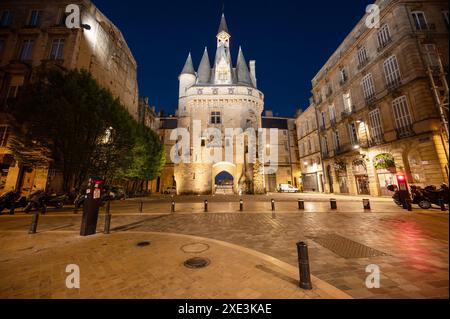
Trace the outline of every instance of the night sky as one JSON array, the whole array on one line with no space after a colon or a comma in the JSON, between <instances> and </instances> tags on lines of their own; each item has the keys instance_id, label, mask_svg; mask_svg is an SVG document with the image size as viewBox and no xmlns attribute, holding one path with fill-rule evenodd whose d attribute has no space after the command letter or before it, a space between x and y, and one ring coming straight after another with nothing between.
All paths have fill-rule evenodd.
<instances>
[{"instance_id":1,"label":"night sky","mask_svg":"<svg viewBox=\"0 0 450 319\"><path fill-rule=\"evenodd\" d=\"M227 20L231 35L232 57L235 65L239 44L243 47L244 54L247 60L256 59L256 68L259 89L265 93L265 108L273 110L276 116L293 116L297 108L307 108L309 101L311 86L311 80L359 20L363 17L367 5L374 2L373 0L318 0L314 1L286 0L191 0L156 0L93 0L103 13L117 25L122 32L138 63L138 72L140 96L148 96L151 104L170 113L174 112L177 106L178 92L178 76L190 51L192 52L195 66L197 69L205 46L208 46L210 58L213 62L216 45L216 36L224 1Z\"/></svg>"}]
</instances>

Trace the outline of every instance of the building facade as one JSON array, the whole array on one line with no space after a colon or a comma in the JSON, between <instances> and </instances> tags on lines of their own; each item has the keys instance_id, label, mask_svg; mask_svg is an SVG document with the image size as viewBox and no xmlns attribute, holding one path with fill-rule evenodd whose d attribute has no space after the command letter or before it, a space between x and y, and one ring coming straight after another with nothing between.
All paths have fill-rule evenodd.
<instances>
[{"instance_id":1,"label":"building facade","mask_svg":"<svg viewBox=\"0 0 450 319\"><path fill-rule=\"evenodd\" d=\"M443 124L448 120L448 34L449 26L447 1L421 1L385 0L376 2L381 11L379 28L367 28L366 17L362 19L318 73L312 81L313 104L316 109L326 192L348 194L391 195L386 186L396 183L396 175L401 174L406 176L409 183L424 186L430 184L438 185L448 181L448 137Z\"/></svg>"},{"instance_id":2,"label":"building facade","mask_svg":"<svg viewBox=\"0 0 450 319\"><path fill-rule=\"evenodd\" d=\"M299 162L301 169L301 182L302 190L306 192L324 192L324 180L322 166L322 160L319 135L318 130L316 111L315 106L313 104L303 111L299 111L296 118L296 123L298 140Z\"/></svg>"},{"instance_id":3,"label":"building facade","mask_svg":"<svg viewBox=\"0 0 450 319\"><path fill-rule=\"evenodd\" d=\"M0 2L0 133L2 137L0 148L0 161L2 172L0 183L0 193L16 189L26 194L34 190L50 188L58 189L58 175L52 169L26 167L12 157L7 147L9 113L8 104L31 78L34 70L41 66L54 66L64 69L87 69L101 85L111 91L114 96L118 98L136 120L139 118L138 103L137 64L128 46L119 29L88 0L49 0L45 1L33 0L5 0ZM81 21L84 26L78 29L68 29L65 24L66 16L65 9L70 4L77 4L81 9Z\"/></svg>"}]
</instances>

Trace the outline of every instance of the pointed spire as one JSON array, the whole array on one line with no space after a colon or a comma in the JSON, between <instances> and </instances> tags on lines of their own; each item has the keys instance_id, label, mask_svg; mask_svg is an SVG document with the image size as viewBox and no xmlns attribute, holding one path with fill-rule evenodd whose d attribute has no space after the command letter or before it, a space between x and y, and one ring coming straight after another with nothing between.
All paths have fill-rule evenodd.
<instances>
[{"instance_id":1,"label":"pointed spire","mask_svg":"<svg viewBox=\"0 0 450 319\"><path fill-rule=\"evenodd\" d=\"M252 86L252 82L250 72L248 67L241 47L240 46L239 51L238 58L236 66L236 71L239 84L240 83L246 84Z\"/></svg>"},{"instance_id":2,"label":"pointed spire","mask_svg":"<svg viewBox=\"0 0 450 319\"><path fill-rule=\"evenodd\" d=\"M226 32L224 33L230 34L228 28L228 26L226 20L225 15L223 12L221 19L220 25L219 27L218 34L222 33L220 32Z\"/></svg>"},{"instance_id":3,"label":"pointed spire","mask_svg":"<svg viewBox=\"0 0 450 319\"><path fill-rule=\"evenodd\" d=\"M190 52L187 58L186 62L182 71L181 74L190 74L195 75L195 70L193 64L192 57Z\"/></svg>"},{"instance_id":4,"label":"pointed spire","mask_svg":"<svg viewBox=\"0 0 450 319\"><path fill-rule=\"evenodd\" d=\"M210 82L211 74L211 67L208 52L206 46L204 52L198 71L198 82L201 83L208 83Z\"/></svg>"}]
</instances>

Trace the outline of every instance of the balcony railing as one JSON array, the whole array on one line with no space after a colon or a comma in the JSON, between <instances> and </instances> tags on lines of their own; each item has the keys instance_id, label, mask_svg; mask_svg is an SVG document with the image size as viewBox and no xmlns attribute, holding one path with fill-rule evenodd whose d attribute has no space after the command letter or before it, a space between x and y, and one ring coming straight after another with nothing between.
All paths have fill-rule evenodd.
<instances>
[{"instance_id":1,"label":"balcony railing","mask_svg":"<svg viewBox=\"0 0 450 319\"><path fill-rule=\"evenodd\" d=\"M352 144L344 144L340 145L335 149L335 153L339 155L350 151L354 149Z\"/></svg>"},{"instance_id":2,"label":"balcony railing","mask_svg":"<svg viewBox=\"0 0 450 319\"><path fill-rule=\"evenodd\" d=\"M401 80L402 79L398 78L391 81L386 84L386 89L390 92L396 91L401 85Z\"/></svg>"},{"instance_id":3,"label":"balcony railing","mask_svg":"<svg viewBox=\"0 0 450 319\"><path fill-rule=\"evenodd\" d=\"M389 36L383 43L379 43L379 45L377 49L378 52L380 52L384 50L391 42L392 44L392 38Z\"/></svg>"},{"instance_id":4,"label":"balcony railing","mask_svg":"<svg viewBox=\"0 0 450 319\"><path fill-rule=\"evenodd\" d=\"M355 112L356 108L353 104L350 109L348 109L344 110L341 114L342 119L344 119L350 116Z\"/></svg>"},{"instance_id":5,"label":"balcony railing","mask_svg":"<svg viewBox=\"0 0 450 319\"><path fill-rule=\"evenodd\" d=\"M367 58L359 62L358 66L358 70L360 70L366 66L369 62L370 61L369 58Z\"/></svg>"},{"instance_id":6,"label":"balcony railing","mask_svg":"<svg viewBox=\"0 0 450 319\"><path fill-rule=\"evenodd\" d=\"M376 98L375 94L372 94L372 95L365 97L365 100L366 106L371 106L375 103L376 99Z\"/></svg>"},{"instance_id":7,"label":"balcony railing","mask_svg":"<svg viewBox=\"0 0 450 319\"><path fill-rule=\"evenodd\" d=\"M414 136L415 134L412 123L411 125L404 126L399 128L396 128L397 138L398 139Z\"/></svg>"}]
</instances>

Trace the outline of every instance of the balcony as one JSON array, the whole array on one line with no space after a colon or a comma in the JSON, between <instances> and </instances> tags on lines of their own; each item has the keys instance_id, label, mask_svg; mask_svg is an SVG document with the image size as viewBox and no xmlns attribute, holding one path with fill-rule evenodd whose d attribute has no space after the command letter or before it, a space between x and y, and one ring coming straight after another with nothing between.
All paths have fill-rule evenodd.
<instances>
[{"instance_id":1,"label":"balcony","mask_svg":"<svg viewBox=\"0 0 450 319\"><path fill-rule=\"evenodd\" d=\"M356 107L352 105L349 111L348 109L347 109L342 112L341 114L341 118L344 119L349 117L355 112L356 108Z\"/></svg>"},{"instance_id":2,"label":"balcony","mask_svg":"<svg viewBox=\"0 0 450 319\"><path fill-rule=\"evenodd\" d=\"M357 65L358 70L360 70L364 68L369 62L370 61L367 57L367 59L365 59L359 62L358 67Z\"/></svg>"},{"instance_id":3,"label":"balcony","mask_svg":"<svg viewBox=\"0 0 450 319\"><path fill-rule=\"evenodd\" d=\"M392 38L390 36L382 43L380 43L377 49L377 50L379 53L385 49L391 42L392 44Z\"/></svg>"},{"instance_id":4,"label":"balcony","mask_svg":"<svg viewBox=\"0 0 450 319\"><path fill-rule=\"evenodd\" d=\"M404 126L399 128L396 128L397 138L398 139L414 136L415 134L412 123L411 125Z\"/></svg>"},{"instance_id":5,"label":"balcony","mask_svg":"<svg viewBox=\"0 0 450 319\"><path fill-rule=\"evenodd\" d=\"M401 85L401 79L399 78L397 78L391 81L386 84L386 88L388 91L389 92L396 92Z\"/></svg>"},{"instance_id":6,"label":"balcony","mask_svg":"<svg viewBox=\"0 0 450 319\"><path fill-rule=\"evenodd\" d=\"M340 155L344 153L350 152L350 151L354 150L353 145L348 143L346 144L340 145L335 149L335 153L338 155Z\"/></svg>"},{"instance_id":7,"label":"balcony","mask_svg":"<svg viewBox=\"0 0 450 319\"><path fill-rule=\"evenodd\" d=\"M385 143L384 136L382 135L373 135L370 141L369 142L369 147L383 144Z\"/></svg>"},{"instance_id":8,"label":"balcony","mask_svg":"<svg viewBox=\"0 0 450 319\"><path fill-rule=\"evenodd\" d=\"M330 159L332 157L330 153L328 151L324 151L323 153L322 151L322 159Z\"/></svg>"},{"instance_id":9,"label":"balcony","mask_svg":"<svg viewBox=\"0 0 450 319\"><path fill-rule=\"evenodd\" d=\"M372 94L372 95L365 97L365 100L366 106L371 107L375 104L376 98L375 94Z\"/></svg>"}]
</instances>

